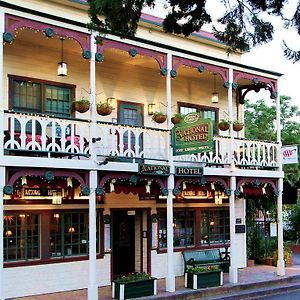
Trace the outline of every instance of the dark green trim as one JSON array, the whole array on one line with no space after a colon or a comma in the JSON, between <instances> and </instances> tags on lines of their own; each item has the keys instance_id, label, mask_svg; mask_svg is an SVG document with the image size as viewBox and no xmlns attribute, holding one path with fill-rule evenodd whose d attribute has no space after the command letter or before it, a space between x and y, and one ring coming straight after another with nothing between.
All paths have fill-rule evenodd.
<instances>
[{"instance_id":1,"label":"dark green trim","mask_svg":"<svg viewBox=\"0 0 300 300\"><path fill-rule=\"evenodd\" d=\"M163 44L135 37L132 37L127 40L132 40L164 49L183 53L184 54L192 55L197 57L206 59L222 63L228 64L228 65L247 69L248 70L256 71L275 76L280 77L284 74L268 70L264 70L259 68L249 66L238 63L233 62L229 62L226 60L209 56L207 55L195 53L194 52ZM77 22L72 20L59 17L38 11L33 10L8 3L0 1L0 7L4 7L31 14L62 22L84 28L86 28L86 23Z\"/></svg>"}]
</instances>

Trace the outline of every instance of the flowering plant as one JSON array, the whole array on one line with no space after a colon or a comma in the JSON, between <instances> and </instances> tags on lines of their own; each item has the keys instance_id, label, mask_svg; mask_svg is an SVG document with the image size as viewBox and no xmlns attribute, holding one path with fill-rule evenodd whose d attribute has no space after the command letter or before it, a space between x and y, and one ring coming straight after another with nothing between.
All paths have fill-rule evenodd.
<instances>
[{"instance_id":1,"label":"flowering plant","mask_svg":"<svg viewBox=\"0 0 300 300\"><path fill-rule=\"evenodd\" d=\"M129 273L128 275L120 277L117 281L120 283L124 283L129 282L143 280L150 279L152 278L150 274L144 273L145 272L140 273L136 272L138 273Z\"/></svg>"},{"instance_id":2,"label":"flowering plant","mask_svg":"<svg viewBox=\"0 0 300 300\"><path fill-rule=\"evenodd\" d=\"M196 274L204 272L215 271L220 270L219 266L215 266L209 265L210 266L196 267L195 267L188 269L188 273L189 272L193 274Z\"/></svg>"}]
</instances>

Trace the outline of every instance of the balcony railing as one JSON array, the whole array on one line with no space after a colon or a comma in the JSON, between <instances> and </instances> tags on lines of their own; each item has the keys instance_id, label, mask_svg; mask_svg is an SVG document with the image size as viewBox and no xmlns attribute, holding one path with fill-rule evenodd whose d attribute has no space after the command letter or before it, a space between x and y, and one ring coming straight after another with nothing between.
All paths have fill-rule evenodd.
<instances>
[{"instance_id":1,"label":"balcony railing","mask_svg":"<svg viewBox=\"0 0 300 300\"><path fill-rule=\"evenodd\" d=\"M5 123L7 127L5 131L4 144L5 154L29 156L33 154L41 156L56 157L69 157L89 156L90 146L92 138L96 138L94 142L95 151L97 156L108 157L155 160L158 161L167 161L170 141L170 133L166 130L160 130L149 128L135 127L112 124L96 123L96 137L90 137L90 122L85 120L56 118L42 115L40 116L7 112L5 114ZM276 169L279 165L279 145L273 142L257 141L242 139L234 139L234 143L232 151L233 155L233 161L237 167L253 168ZM226 137L216 136L214 139L214 152L201 153L190 155L183 155L174 157L175 162L201 163L206 166L225 166L230 164L230 138Z\"/></svg>"}]
</instances>

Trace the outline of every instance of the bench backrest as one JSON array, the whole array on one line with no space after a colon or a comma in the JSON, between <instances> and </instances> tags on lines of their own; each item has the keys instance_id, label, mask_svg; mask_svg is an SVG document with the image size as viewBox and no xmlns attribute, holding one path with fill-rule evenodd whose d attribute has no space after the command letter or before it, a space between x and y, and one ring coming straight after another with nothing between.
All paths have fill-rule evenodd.
<instances>
[{"instance_id":1,"label":"bench backrest","mask_svg":"<svg viewBox=\"0 0 300 300\"><path fill-rule=\"evenodd\" d=\"M219 262L221 261L221 257L220 250L218 249L206 249L206 250L186 251L182 252L185 264L190 264L189 261L195 263L201 263L205 264L206 263Z\"/></svg>"}]
</instances>

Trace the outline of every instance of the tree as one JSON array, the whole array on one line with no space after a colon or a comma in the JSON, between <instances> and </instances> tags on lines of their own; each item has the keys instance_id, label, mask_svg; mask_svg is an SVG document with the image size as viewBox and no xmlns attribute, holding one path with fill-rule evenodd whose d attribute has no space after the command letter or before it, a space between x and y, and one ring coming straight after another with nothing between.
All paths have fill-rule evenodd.
<instances>
[{"instance_id":1,"label":"tree","mask_svg":"<svg viewBox=\"0 0 300 300\"><path fill-rule=\"evenodd\" d=\"M259 100L254 103L249 102L249 100L245 100L245 137L251 139L268 140L275 141L276 139L275 125L276 119L276 107L274 103L270 106L267 105L264 100ZM300 145L300 123L295 121L295 117L300 116L300 111L298 107L291 104L291 97L287 96L280 96L281 115L282 145ZM295 165L284 165L285 179L293 186L299 184L300 165L293 164Z\"/></svg>"},{"instance_id":2,"label":"tree","mask_svg":"<svg viewBox=\"0 0 300 300\"><path fill-rule=\"evenodd\" d=\"M213 33L217 39L225 43L228 47L228 52L237 51L246 51L250 48L271 41L274 33L274 27L270 21L265 21L266 16L276 16L281 19L285 28L295 29L300 36L300 0L297 0L297 6L292 17L288 17L284 14L284 10L289 3L287 0L219 0L222 10L222 16L213 22L212 16L208 13L207 8L206 0L165 0L168 5L168 11L163 23L163 28L166 33L182 34L188 37L193 31L198 31L206 24L213 24ZM135 35L143 7L147 6L151 7L155 7L155 0L88 0L90 21L88 27L99 32L100 36L110 33L118 35L122 38L131 37ZM292 50L283 40L284 55L289 59L295 62L300 61L300 51Z\"/></svg>"}]
</instances>

